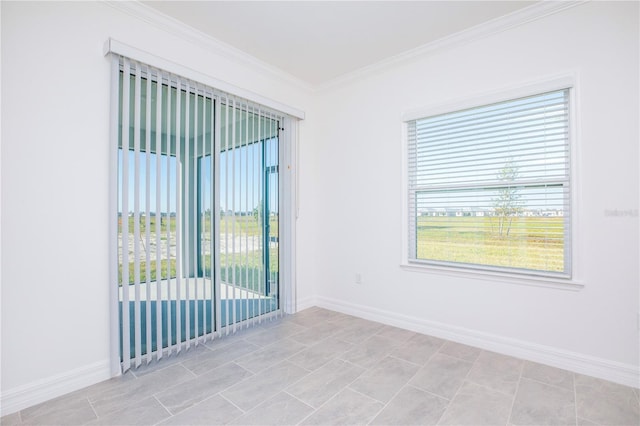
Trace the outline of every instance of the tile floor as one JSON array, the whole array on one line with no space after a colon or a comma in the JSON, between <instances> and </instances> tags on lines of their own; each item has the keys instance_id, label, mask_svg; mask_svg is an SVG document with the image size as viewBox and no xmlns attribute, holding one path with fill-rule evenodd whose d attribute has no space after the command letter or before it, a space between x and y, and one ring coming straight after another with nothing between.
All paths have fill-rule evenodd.
<instances>
[{"instance_id":1,"label":"tile floor","mask_svg":"<svg viewBox=\"0 0 640 426\"><path fill-rule=\"evenodd\" d=\"M640 425L640 393L635 389L597 379L318 308L312 309L193 348L179 357L167 358L156 364L4 417L0 421L3 425L22 424L70 425L81 424L127 425L131 424L206 425L228 424L239 425L337 425L341 424L406 425Z\"/></svg>"}]
</instances>

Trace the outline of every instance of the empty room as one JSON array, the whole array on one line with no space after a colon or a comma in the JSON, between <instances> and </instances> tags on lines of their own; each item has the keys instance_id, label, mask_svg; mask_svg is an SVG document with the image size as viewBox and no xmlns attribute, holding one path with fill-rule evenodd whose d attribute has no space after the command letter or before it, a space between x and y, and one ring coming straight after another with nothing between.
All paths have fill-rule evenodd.
<instances>
[{"instance_id":1,"label":"empty room","mask_svg":"<svg viewBox=\"0 0 640 426\"><path fill-rule=\"evenodd\" d=\"M0 422L4 425L164 424L315 425L640 425L640 3L636 1L42 1L0 1L1 92L0 189Z\"/></svg>"}]
</instances>

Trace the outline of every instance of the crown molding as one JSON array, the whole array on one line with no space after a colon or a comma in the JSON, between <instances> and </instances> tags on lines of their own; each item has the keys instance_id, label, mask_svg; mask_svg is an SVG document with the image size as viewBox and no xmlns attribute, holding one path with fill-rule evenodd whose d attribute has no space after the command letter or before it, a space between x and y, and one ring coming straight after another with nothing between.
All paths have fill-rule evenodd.
<instances>
[{"instance_id":1,"label":"crown molding","mask_svg":"<svg viewBox=\"0 0 640 426\"><path fill-rule=\"evenodd\" d=\"M277 79L307 91L314 91L316 87L302 80L243 51L221 41L176 19L162 13L136 0L131 1L103 0L103 3L121 12L145 22L202 48L225 57L241 65L252 67L269 74Z\"/></svg>"},{"instance_id":2,"label":"crown molding","mask_svg":"<svg viewBox=\"0 0 640 426\"><path fill-rule=\"evenodd\" d=\"M219 40L176 19L162 13L136 0L131 1L101 0L106 4L121 12L134 17L207 50L223 56L239 64L258 69L281 81L309 92L318 92L335 88L362 78L434 53L446 48L454 48L510 29L563 11L590 1L591 0L542 0L530 6L445 37L334 78L326 82L315 85L296 77L245 52Z\"/></svg>"},{"instance_id":3,"label":"crown molding","mask_svg":"<svg viewBox=\"0 0 640 426\"><path fill-rule=\"evenodd\" d=\"M589 2L590 0L565 1L561 0L544 0L522 9L450 35L402 53L342 75L314 87L318 91L329 90L404 63L429 55L446 48L454 48L510 29L563 11L576 6Z\"/></svg>"}]
</instances>

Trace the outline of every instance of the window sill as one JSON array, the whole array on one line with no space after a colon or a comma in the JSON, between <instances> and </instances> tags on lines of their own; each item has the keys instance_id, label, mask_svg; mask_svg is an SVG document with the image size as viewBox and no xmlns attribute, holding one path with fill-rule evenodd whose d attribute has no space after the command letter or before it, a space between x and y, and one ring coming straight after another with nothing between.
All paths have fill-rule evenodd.
<instances>
[{"instance_id":1,"label":"window sill","mask_svg":"<svg viewBox=\"0 0 640 426\"><path fill-rule=\"evenodd\" d=\"M426 264L410 263L404 262L399 266L405 271L435 274L460 278L477 279L487 281L511 284L541 287L569 291L580 291L584 286L583 282L572 279L514 274L483 270L473 270L469 269Z\"/></svg>"}]
</instances>

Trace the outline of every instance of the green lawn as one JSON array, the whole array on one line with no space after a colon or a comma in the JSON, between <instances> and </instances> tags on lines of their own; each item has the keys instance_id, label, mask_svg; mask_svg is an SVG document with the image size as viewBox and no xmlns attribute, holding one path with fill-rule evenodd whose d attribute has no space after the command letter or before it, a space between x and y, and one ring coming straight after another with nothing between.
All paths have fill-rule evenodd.
<instances>
[{"instance_id":1,"label":"green lawn","mask_svg":"<svg viewBox=\"0 0 640 426\"><path fill-rule=\"evenodd\" d=\"M504 234L501 237L498 233L498 219L494 217L442 217L420 216L417 221L417 259L448 261L485 265L493 265L556 272L564 272L564 219L560 217L513 217L508 235Z\"/></svg>"},{"instance_id":2,"label":"green lawn","mask_svg":"<svg viewBox=\"0 0 640 426\"><path fill-rule=\"evenodd\" d=\"M253 216L222 216L219 229L222 245L225 239L225 234L234 235L245 241L249 240L248 248L239 253L220 253L221 277L223 282L230 283L259 292L264 285L263 250L254 242L256 237L261 241L262 227L258 220ZM151 260L147 269L145 246L143 241L140 246L140 282L146 282L148 270L149 276L149 281L155 281L157 274L155 252L151 251ZM160 230L162 257L166 259L167 231L169 229L171 239L175 241L176 217L163 217L160 223ZM176 261L173 256L170 260L162 259L160 274L163 279L176 277ZM270 274L277 275L279 268L278 249L277 245L269 248L269 256ZM211 236L211 218L206 216L202 222L204 241L203 247L208 247ZM200 263L201 275L211 276L211 257L206 252ZM155 245L156 233L156 217L149 217L150 242ZM270 233L273 237L278 235L278 217L270 217ZM135 265L130 256L129 269L129 284L133 283L135 275ZM146 221L143 216L140 220L140 234L144 241L146 232ZM134 217L128 219L130 238L134 230ZM122 265L119 267L119 281L122 282ZM255 245L257 249L251 250Z\"/></svg>"}]
</instances>

